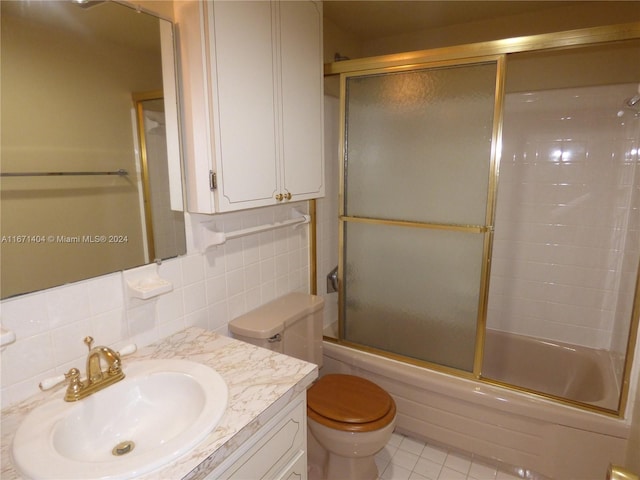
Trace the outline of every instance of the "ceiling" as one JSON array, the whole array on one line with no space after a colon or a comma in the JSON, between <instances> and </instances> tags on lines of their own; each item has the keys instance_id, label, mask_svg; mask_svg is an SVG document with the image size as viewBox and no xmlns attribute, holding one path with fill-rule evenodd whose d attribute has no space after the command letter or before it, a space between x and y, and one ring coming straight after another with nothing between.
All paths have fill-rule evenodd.
<instances>
[{"instance_id":1,"label":"ceiling","mask_svg":"<svg viewBox=\"0 0 640 480\"><path fill-rule=\"evenodd\" d=\"M364 41L415 31L480 21L492 18L510 16L578 4L589 3L581 1L520 1L500 0L496 1L470 0L455 0L441 1L419 0L408 1L402 0L355 0L325 0L323 3L324 15L344 31L351 34Z\"/></svg>"}]
</instances>

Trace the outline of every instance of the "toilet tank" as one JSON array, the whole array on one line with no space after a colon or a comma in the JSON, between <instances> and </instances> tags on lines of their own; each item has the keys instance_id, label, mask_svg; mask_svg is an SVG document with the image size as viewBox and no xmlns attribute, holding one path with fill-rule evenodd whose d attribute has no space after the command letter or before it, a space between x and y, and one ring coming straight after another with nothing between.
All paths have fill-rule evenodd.
<instances>
[{"instance_id":1,"label":"toilet tank","mask_svg":"<svg viewBox=\"0 0 640 480\"><path fill-rule=\"evenodd\" d=\"M283 296L232 320L229 324L229 329L235 338L265 348L289 355L322 366L322 330L324 301L322 297L297 292L293 292Z\"/></svg>"}]
</instances>

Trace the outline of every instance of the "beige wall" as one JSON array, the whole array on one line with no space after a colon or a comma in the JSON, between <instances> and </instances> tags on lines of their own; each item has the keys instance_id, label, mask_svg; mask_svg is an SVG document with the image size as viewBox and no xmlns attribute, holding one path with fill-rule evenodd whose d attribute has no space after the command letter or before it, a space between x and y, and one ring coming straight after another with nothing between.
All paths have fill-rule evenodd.
<instances>
[{"instance_id":1,"label":"beige wall","mask_svg":"<svg viewBox=\"0 0 640 480\"><path fill-rule=\"evenodd\" d=\"M346 33L337 26L329 19L325 17L323 27L323 38L324 62L329 63L334 61L335 54L338 53L342 56L353 58L363 57L362 44L358 39Z\"/></svg>"},{"instance_id":2,"label":"beige wall","mask_svg":"<svg viewBox=\"0 0 640 480\"><path fill-rule=\"evenodd\" d=\"M160 17L173 21L174 20L173 3L175 3L171 0L128 0L124 2L134 6L138 6L155 14Z\"/></svg>"},{"instance_id":3,"label":"beige wall","mask_svg":"<svg viewBox=\"0 0 640 480\"><path fill-rule=\"evenodd\" d=\"M640 60L638 56L640 45L640 40L632 40L608 45L577 49L541 52L532 52L509 55L507 62L507 80L506 89L508 93L515 92L556 89L569 87L573 88L585 86L637 83L640 78ZM620 98L620 106L624 99ZM548 72L555 72L551 76Z\"/></svg>"},{"instance_id":4,"label":"beige wall","mask_svg":"<svg viewBox=\"0 0 640 480\"><path fill-rule=\"evenodd\" d=\"M640 9L638 3L634 1L620 2L580 2L580 5L556 8L550 8L546 10L532 13L492 19L484 21L450 26L431 30L426 30L373 40L362 45L362 57L434 48L529 35L554 32L603 25L626 23L640 20Z\"/></svg>"}]
</instances>

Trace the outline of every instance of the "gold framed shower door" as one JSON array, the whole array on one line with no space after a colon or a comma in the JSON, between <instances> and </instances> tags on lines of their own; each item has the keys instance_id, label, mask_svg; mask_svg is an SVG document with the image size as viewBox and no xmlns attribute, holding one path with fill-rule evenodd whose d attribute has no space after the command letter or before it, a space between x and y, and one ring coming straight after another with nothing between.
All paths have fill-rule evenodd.
<instances>
[{"instance_id":1,"label":"gold framed shower door","mask_svg":"<svg viewBox=\"0 0 640 480\"><path fill-rule=\"evenodd\" d=\"M345 225L351 223L364 223L401 226L428 229L482 233L485 237L483 251L480 303L478 307L476 346L473 371L469 372L403 356L340 339L326 338L349 346L439 371L537 395L574 406L616 416L623 416L626 406L640 313L640 265L638 269L638 276L618 408L614 410L599 407L484 378L482 374L482 360L484 353L484 333L486 326L488 291L496 200L496 193L501 153L502 117L504 106L505 59L507 54L548 50L557 50L640 38L640 22L618 25L606 26L478 43L474 44L403 53L336 62L325 65L325 76L341 75L341 99L345 94L345 79L351 76L478 63L484 61L495 61L497 65L494 125L492 134L490 178L486 209L486 220L484 225L452 225L448 224L381 219L344 215L344 168L340 168L339 265L339 272L344 271L344 243ZM343 100L340 110L340 159L344 163L345 104ZM343 331L342 301L340 305L340 331ZM340 277L340 295L343 295L343 281ZM312 246L317 239L312 237Z\"/></svg>"}]
</instances>

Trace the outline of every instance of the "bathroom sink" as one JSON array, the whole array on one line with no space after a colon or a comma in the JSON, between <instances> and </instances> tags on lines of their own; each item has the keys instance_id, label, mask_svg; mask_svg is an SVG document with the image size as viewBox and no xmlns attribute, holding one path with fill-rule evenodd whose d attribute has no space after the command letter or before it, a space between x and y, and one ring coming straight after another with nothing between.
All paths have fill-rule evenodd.
<instances>
[{"instance_id":1,"label":"bathroom sink","mask_svg":"<svg viewBox=\"0 0 640 480\"><path fill-rule=\"evenodd\" d=\"M46 403L30 412L18 428L13 443L13 457L17 468L24 476L35 479L123 479L134 478L168 464L195 447L215 428L225 411L228 397L228 389L222 377L210 367L190 361L168 359L133 362L123 367L126 377L121 381L77 402L65 402L61 391L58 399Z\"/></svg>"}]
</instances>

